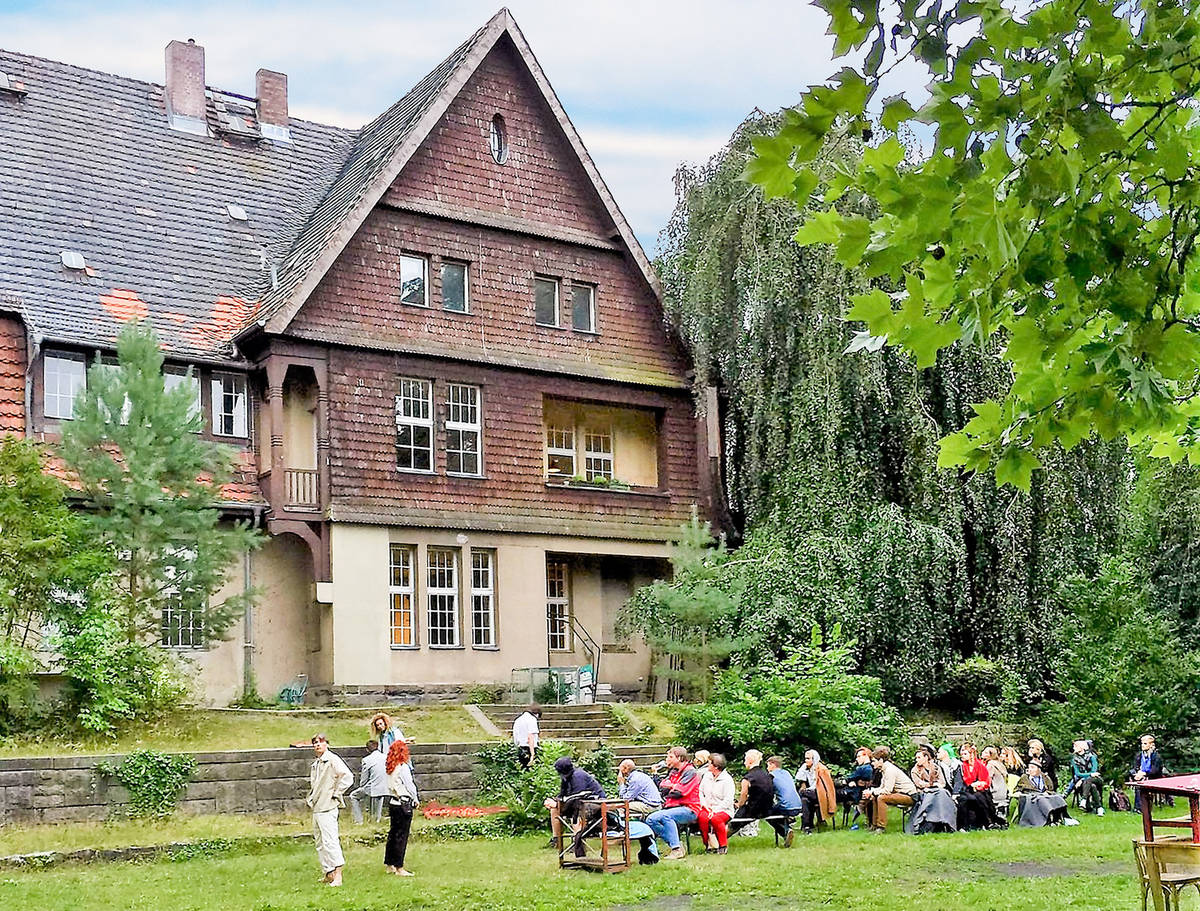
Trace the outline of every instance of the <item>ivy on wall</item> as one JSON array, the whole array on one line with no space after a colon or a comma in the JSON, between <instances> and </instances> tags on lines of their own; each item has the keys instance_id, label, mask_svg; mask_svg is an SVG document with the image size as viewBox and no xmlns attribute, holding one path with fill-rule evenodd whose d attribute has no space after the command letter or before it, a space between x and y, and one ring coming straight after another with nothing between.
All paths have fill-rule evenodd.
<instances>
[{"instance_id":1,"label":"ivy on wall","mask_svg":"<svg viewBox=\"0 0 1200 911\"><path fill-rule=\"evenodd\" d=\"M171 815L196 771L196 760L190 756L151 750L136 750L125 756L119 763L109 762L100 764L96 769L100 774L114 778L128 790L130 797L125 813L133 817L163 817Z\"/></svg>"}]
</instances>

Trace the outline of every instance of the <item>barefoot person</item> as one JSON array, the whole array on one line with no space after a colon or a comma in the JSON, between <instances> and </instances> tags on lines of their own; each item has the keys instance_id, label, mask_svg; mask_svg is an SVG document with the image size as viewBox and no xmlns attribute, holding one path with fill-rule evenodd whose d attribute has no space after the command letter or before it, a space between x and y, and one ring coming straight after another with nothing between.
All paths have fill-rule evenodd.
<instances>
[{"instance_id":1,"label":"barefoot person","mask_svg":"<svg viewBox=\"0 0 1200 911\"><path fill-rule=\"evenodd\" d=\"M403 740L396 740L389 749L385 766L390 797L389 816L390 823L384 854L384 862L387 872L402 876L414 876L404 867L407 844L414 813L419 801L418 793L411 767L409 748Z\"/></svg>"},{"instance_id":2,"label":"barefoot person","mask_svg":"<svg viewBox=\"0 0 1200 911\"><path fill-rule=\"evenodd\" d=\"M310 770L310 790L305 803L312 809L314 837L317 853L327 885L341 887L344 858L340 845L338 822L339 808L344 805L344 794L354 783L354 776L344 762L328 748L327 737L323 734L316 734L311 740L315 757Z\"/></svg>"}]
</instances>

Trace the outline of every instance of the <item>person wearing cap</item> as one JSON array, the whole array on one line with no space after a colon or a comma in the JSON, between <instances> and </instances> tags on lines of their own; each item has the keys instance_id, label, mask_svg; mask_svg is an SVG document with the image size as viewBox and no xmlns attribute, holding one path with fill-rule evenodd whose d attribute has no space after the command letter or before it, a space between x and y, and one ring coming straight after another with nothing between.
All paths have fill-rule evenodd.
<instances>
[{"instance_id":1,"label":"person wearing cap","mask_svg":"<svg viewBox=\"0 0 1200 911\"><path fill-rule=\"evenodd\" d=\"M316 734L311 740L315 757L310 769L310 789L305 802L312 810L314 838L318 857L327 885L341 887L344 858L341 848L338 825L338 811L344 804L344 793L354 784L354 777L344 761L330 750L325 734Z\"/></svg>"},{"instance_id":2,"label":"person wearing cap","mask_svg":"<svg viewBox=\"0 0 1200 911\"><path fill-rule=\"evenodd\" d=\"M585 853L582 839L583 833L583 824L586 820L581 819L581 809L585 801L605 799L607 795L604 789L592 775L584 770L576 767L570 757L561 757L554 762L554 767L560 778L560 790L558 798L546 798L543 805L551 810L552 829L556 837L560 834L563 819L573 823L575 856L582 857Z\"/></svg>"}]
</instances>

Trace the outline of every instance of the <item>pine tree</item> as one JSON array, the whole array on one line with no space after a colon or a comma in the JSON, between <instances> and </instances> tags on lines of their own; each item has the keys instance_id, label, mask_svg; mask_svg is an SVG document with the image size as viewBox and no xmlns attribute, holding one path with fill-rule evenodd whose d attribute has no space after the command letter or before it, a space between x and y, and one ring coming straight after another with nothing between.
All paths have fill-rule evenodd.
<instances>
[{"instance_id":1,"label":"pine tree","mask_svg":"<svg viewBox=\"0 0 1200 911\"><path fill-rule=\"evenodd\" d=\"M89 371L86 391L75 401L74 418L65 428L60 450L69 469L76 475L86 501L86 514L97 536L113 550L118 568L118 583L111 607L128 643L149 642L159 637L164 609L202 618L200 637L206 643L221 637L254 598L250 591L214 601L236 556L261 542L261 535L247 524L222 520L219 508L221 486L230 479L233 453L228 447L202 438L203 417L195 407L196 395L191 378L170 388L164 383L162 354L152 327L130 323L118 339L118 365L96 364Z\"/></svg>"},{"instance_id":2,"label":"pine tree","mask_svg":"<svg viewBox=\"0 0 1200 911\"><path fill-rule=\"evenodd\" d=\"M714 673L733 653L746 649L751 643L751 638L738 634L737 626L741 589L737 574L726 571L730 556L722 541L714 544L710 524L700 522L694 509L690 521L683 528L670 557L673 573L673 580L656 582L639 590L627 606L622 619L622 628L640 631L655 654L660 656L654 670L668 681L668 696L678 698L685 687L692 690L702 700L707 698L713 683Z\"/></svg>"}]
</instances>

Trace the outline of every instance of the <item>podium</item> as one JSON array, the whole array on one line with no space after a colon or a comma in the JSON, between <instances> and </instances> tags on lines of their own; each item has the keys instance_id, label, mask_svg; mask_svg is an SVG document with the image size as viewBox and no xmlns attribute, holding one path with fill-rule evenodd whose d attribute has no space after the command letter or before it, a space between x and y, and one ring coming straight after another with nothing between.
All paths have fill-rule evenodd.
<instances>
[{"instance_id":1,"label":"podium","mask_svg":"<svg viewBox=\"0 0 1200 911\"><path fill-rule=\"evenodd\" d=\"M552 824L560 869L586 869L600 872L619 873L631 869L632 859L629 826L630 818L628 801L613 799L581 800L577 822L578 829L570 833L564 832L563 821L556 808L552 810ZM576 845L581 845L585 856L576 856Z\"/></svg>"}]
</instances>

